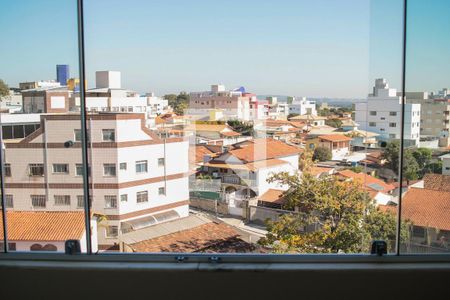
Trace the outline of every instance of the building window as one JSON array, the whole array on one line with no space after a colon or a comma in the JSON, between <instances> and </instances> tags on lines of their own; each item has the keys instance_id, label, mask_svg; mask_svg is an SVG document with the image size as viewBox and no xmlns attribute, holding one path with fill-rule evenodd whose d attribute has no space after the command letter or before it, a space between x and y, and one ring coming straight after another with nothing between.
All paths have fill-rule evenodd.
<instances>
[{"instance_id":1,"label":"building window","mask_svg":"<svg viewBox=\"0 0 450 300\"><path fill-rule=\"evenodd\" d=\"M389 123L389 127L396 127L396 123ZM413 124L414 124L414 123L413 122Z\"/></svg>"},{"instance_id":2,"label":"building window","mask_svg":"<svg viewBox=\"0 0 450 300\"><path fill-rule=\"evenodd\" d=\"M377 114L377 112L375 111L370 111L370 115L372 116L376 116Z\"/></svg>"},{"instance_id":3,"label":"building window","mask_svg":"<svg viewBox=\"0 0 450 300\"><path fill-rule=\"evenodd\" d=\"M106 237L109 238L116 238L118 235L118 226L108 226L106 229Z\"/></svg>"},{"instance_id":4,"label":"building window","mask_svg":"<svg viewBox=\"0 0 450 300\"><path fill-rule=\"evenodd\" d=\"M8 243L8 251L16 251L16 243L12 242L13 243ZM0 250L3 250L4 246L4 243L2 242L0 242Z\"/></svg>"},{"instance_id":5,"label":"building window","mask_svg":"<svg viewBox=\"0 0 450 300\"><path fill-rule=\"evenodd\" d=\"M6 208L13 208L13 195L9 194L6 194L5 197L5 202ZM0 200L0 210L2 207L2 203ZM1 251L1 247L0 249Z\"/></svg>"},{"instance_id":6,"label":"building window","mask_svg":"<svg viewBox=\"0 0 450 300\"><path fill-rule=\"evenodd\" d=\"M104 200L105 198L105 208L117 208L117 197L114 195L105 195Z\"/></svg>"},{"instance_id":7,"label":"building window","mask_svg":"<svg viewBox=\"0 0 450 300\"><path fill-rule=\"evenodd\" d=\"M388 114L391 116L397 116L397 112L393 111L392 111Z\"/></svg>"},{"instance_id":8,"label":"building window","mask_svg":"<svg viewBox=\"0 0 450 300\"><path fill-rule=\"evenodd\" d=\"M46 199L45 195L31 195L31 200L33 208L45 208L46 206Z\"/></svg>"},{"instance_id":9,"label":"building window","mask_svg":"<svg viewBox=\"0 0 450 300\"><path fill-rule=\"evenodd\" d=\"M396 138L396 134L389 134L389 138L394 139Z\"/></svg>"},{"instance_id":10,"label":"building window","mask_svg":"<svg viewBox=\"0 0 450 300\"><path fill-rule=\"evenodd\" d=\"M120 163L119 167L121 171L122 170L127 170L127 163Z\"/></svg>"},{"instance_id":11,"label":"building window","mask_svg":"<svg viewBox=\"0 0 450 300\"><path fill-rule=\"evenodd\" d=\"M376 122L369 122L369 126L372 127L376 127Z\"/></svg>"},{"instance_id":12,"label":"building window","mask_svg":"<svg viewBox=\"0 0 450 300\"><path fill-rule=\"evenodd\" d=\"M158 158L158 166L160 166L160 167L165 165L165 158Z\"/></svg>"},{"instance_id":13,"label":"building window","mask_svg":"<svg viewBox=\"0 0 450 300\"><path fill-rule=\"evenodd\" d=\"M165 189L164 187L159 187L158 192L159 195L165 195L166 194Z\"/></svg>"},{"instance_id":14,"label":"building window","mask_svg":"<svg viewBox=\"0 0 450 300\"><path fill-rule=\"evenodd\" d=\"M5 163L4 166L4 176L7 177L11 177L11 165L9 163Z\"/></svg>"},{"instance_id":15,"label":"building window","mask_svg":"<svg viewBox=\"0 0 450 300\"><path fill-rule=\"evenodd\" d=\"M83 176L83 164L76 164L76 176ZM90 177L91 170L90 165L88 168L88 174Z\"/></svg>"},{"instance_id":16,"label":"building window","mask_svg":"<svg viewBox=\"0 0 450 300\"><path fill-rule=\"evenodd\" d=\"M148 167L146 159L145 161L136 161L136 173L146 173L148 171Z\"/></svg>"},{"instance_id":17,"label":"building window","mask_svg":"<svg viewBox=\"0 0 450 300\"><path fill-rule=\"evenodd\" d=\"M104 171L104 176L116 176L116 165L114 164L105 164L103 165Z\"/></svg>"},{"instance_id":18,"label":"building window","mask_svg":"<svg viewBox=\"0 0 450 300\"><path fill-rule=\"evenodd\" d=\"M70 195L54 195L55 206L69 206L70 204Z\"/></svg>"},{"instance_id":19,"label":"building window","mask_svg":"<svg viewBox=\"0 0 450 300\"><path fill-rule=\"evenodd\" d=\"M137 192L136 195L136 199L137 203L138 203L148 202L148 192L146 191L140 191L142 192Z\"/></svg>"},{"instance_id":20,"label":"building window","mask_svg":"<svg viewBox=\"0 0 450 300\"><path fill-rule=\"evenodd\" d=\"M67 164L53 164L53 173L58 174L69 174L69 165Z\"/></svg>"},{"instance_id":21,"label":"building window","mask_svg":"<svg viewBox=\"0 0 450 300\"><path fill-rule=\"evenodd\" d=\"M77 208L83 208L84 206L84 196L82 195L77 195ZM90 196L89 205L91 208L92 204L92 196Z\"/></svg>"},{"instance_id":22,"label":"building window","mask_svg":"<svg viewBox=\"0 0 450 300\"><path fill-rule=\"evenodd\" d=\"M128 200L128 195L127 194L124 194L120 195L120 198L121 202L127 202Z\"/></svg>"},{"instance_id":23,"label":"building window","mask_svg":"<svg viewBox=\"0 0 450 300\"><path fill-rule=\"evenodd\" d=\"M115 140L115 130L113 129L103 129L102 132L103 141L112 142L116 141Z\"/></svg>"},{"instance_id":24,"label":"building window","mask_svg":"<svg viewBox=\"0 0 450 300\"><path fill-rule=\"evenodd\" d=\"M44 165L42 164L29 164L29 176L44 176Z\"/></svg>"},{"instance_id":25,"label":"building window","mask_svg":"<svg viewBox=\"0 0 450 300\"><path fill-rule=\"evenodd\" d=\"M74 140L77 142L81 142L81 130L79 129L75 129L74 132Z\"/></svg>"},{"instance_id":26,"label":"building window","mask_svg":"<svg viewBox=\"0 0 450 300\"><path fill-rule=\"evenodd\" d=\"M75 142L80 142L82 141L81 130L79 129L75 129L74 132L74 138ZM88 141L89 139L89 132L87 135Z\"/></svg>"}]
</instances>

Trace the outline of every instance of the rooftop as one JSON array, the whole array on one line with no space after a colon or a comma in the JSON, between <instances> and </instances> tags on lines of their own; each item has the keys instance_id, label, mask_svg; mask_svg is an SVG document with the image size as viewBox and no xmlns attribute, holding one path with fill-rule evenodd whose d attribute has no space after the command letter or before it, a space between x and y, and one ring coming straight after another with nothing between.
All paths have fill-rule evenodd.
<instances>
[{"instance_id":1,"label":"rooftop","mask_svg":"<svg viewBox=\"0 0 450 300\"><path fill-rule=\"evenodd\" d=\"M415 225L425 227L437 228L443 230L450 230L450 192L439 191L420 188L411 188L405 195L402 201L402 218L409 220Z\"/></svg>"},{"instance_id":2,"label":"rooftop","mask_svg":"<svg viewBox=\"0 0 450 300\"><path fill-rule=\"evenodd\" d=\"M7 211L7 219L8 239L12 241L65 241L69 239L81 239L85 230L85 223L84 212L80 211L64 211ZM0 221L0 232L3 232L3 225Z\"/></svg>"},{"instance_id":3,"label":"rooftop","mask_svg":"<svg viewBox=\"0 0 450 300\"><path fill-rule=\"evenodd\" d=\"M129 245L134 252L181 252L185 253L200 252L214 253L215 252L238 253L252 252L256 247L251 244L246 242L240 238L240 233L230 226L224 223L210 222L192 228L175 232L135 243Z\"/></svg>"},{"instance_id":4,"label":"rooftop","mask_svg":"<svg viewBox=\"0 0 450 300\"><path fill-rule=\"evenodd\" d=\"M369 188L369 192L380 192L387 193L395 189L395 186L385 183L384 181L367 174L363 173L356 173L350 170L342 170L337 173L338 176L342 176L346 178L350 178L354 180L359 180L368 190Z\"/></svg>"},{"instance_id":5,"label":"rooftop","mask_svg":"<svg viewBox=\"0 0 450 300\"><path fill-rule=\"evenodd\" d=\"M283 193L286 191L275 189L270 189L258 198L261 201L273 203L282 204L284 203Z\"/></svg>"},{"instance_id":6,"label":"rooftop","mask_svg":"<svg viewBox=\"0 0 450 300\"><path fill-rule=\"evenodd\" d=\"M353 140L351 138L344 135L336 134L331 134L329 135L323 135L319 136L320 139L333 142L340 142Z\"/></svg>"},{"instance_id":7,"label":"rooftop","mask_svg":"<svg viewBox=\"0 0 450 300\"><path fill-rule=\"evenodd\" d=\"M441 191L450 192L450 175L432 174L430 173L425 175L423 179L424 181L424 187L425 189Z\"/></svg>"}]
</instances>

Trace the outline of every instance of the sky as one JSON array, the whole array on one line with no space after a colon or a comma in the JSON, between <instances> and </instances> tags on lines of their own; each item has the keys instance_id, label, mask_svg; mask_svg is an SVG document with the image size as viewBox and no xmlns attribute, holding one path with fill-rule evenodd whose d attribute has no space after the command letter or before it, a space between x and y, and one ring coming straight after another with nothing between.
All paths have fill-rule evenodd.
<instances>
[{"instance_id":1,"label":"sky","mask_svg":"<svg viewBox=\"0 0 450 300\"><path fill-rule=\"evenodd\" d=\"M222 83L229 89L244 85L249 92L264 94L343 98L364 98L370 91L374 78L383 77L388 79L390 87L401 88L402 21L403 0L215 0L126 0L85 0L86 73L89 87L94 87L96 70L114 70L122 72L122 86L142 93L152 91L159 95L170 93L208 90L211 84ZM70 64L72 76L77 76L78 66L76 8L76 0L1 0L0 25L2 36L0 47L0 77L11 86L17 86L19 82L55 78L55 64ZM444 63L450 62L449 18L445 14L450 7L450 3L443 0L409 0L407 88L411 90L436 90L450 85Z\"/></svg>"}]
</instances>

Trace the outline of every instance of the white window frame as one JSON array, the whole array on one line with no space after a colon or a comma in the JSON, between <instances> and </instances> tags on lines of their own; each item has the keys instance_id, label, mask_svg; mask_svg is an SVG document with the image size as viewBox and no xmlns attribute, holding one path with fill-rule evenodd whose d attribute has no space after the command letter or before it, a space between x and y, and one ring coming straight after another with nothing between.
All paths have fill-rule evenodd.
<instances>
[{"instance_id":1,"label":"white window frame","mask_svg":"<svg viewBox=\"0 0 450 300\"><path fill-rule=\"evenodd\" d=\"M52 166L52 173L55 174L70 174L69 164L63 163L54 163ZM61 169L61 170L59 170L57 169ZM62 169L66 169L64 170L62 170Z\"/></svg>"},{"instance_id":2,"label":"white window frame","mask_svg":"<svg viewBox=\"0 0 450 300\"><path fill-rule=\"evenodd\" d=\"M148 191L138 191L140 192L136 192L136 203L148 203L149 199L148 198ZM145 198L143 199L140 198Z\"/></svg>"},{"instance_id":3,"label":"white window frame","mask_svg":"<svg viewBox=\"0 0 450 300\"><path fill-rule=\"evenodd\" d=\"M117 200L117 196L115 195L105 195L104 198L104 208L107 209L116 209L118 206Z\"/></svg>"},{"instance_id":4,"label":"white window frame","mask_svg":"<svg viewBox=\"0 0 450 300\"><path fill-rule=\"evenodd\" d=\"M135 162L135 170L136 174L139 174L148 173L148 160L140 160ZM143 166L144 166L144 169L142 171L140 168ZM139 168L140 170L138 172L138 166Z\"/></svg>"}]
</instances>

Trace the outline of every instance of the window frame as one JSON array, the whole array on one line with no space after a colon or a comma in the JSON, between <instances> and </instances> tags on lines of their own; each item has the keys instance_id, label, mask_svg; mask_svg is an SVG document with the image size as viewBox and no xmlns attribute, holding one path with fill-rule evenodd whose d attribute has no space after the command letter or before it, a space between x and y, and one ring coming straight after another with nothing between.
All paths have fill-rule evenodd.
<instances>
[{"instance_id":1,"label":"window frame","mask_svg":"<svg viewBox=\"0 0 450 300\"><path fill-rule=\"evenodd\" d=\"M115 142L116 140L116 130L114 129L110 129L106 128L108 129L102 129L102 141L105 142ZM109 138L106 138L105 140L105 134L109 133Z\"/></svg>"},{"instance_id":2,"label":"window frame","mask_svg":"<svg viewBox=\"0 0 450 300\"><path fill-rule=\"evenodd\" d=\"M117 167L115 163L104 163L103 166L103 176L106 177L116 177L117 175ZM106 168L109 167L111 167L114 166L114 174L107 174L106 172Z\"/></svg>"},{"instance_id":3,"label":"window frame","mask_svg":"<svg viewBox=\"0 0 450 300\"><path fill-rule=\"evenodd\" d=\"M53 163L52 166L52 174L57 175L66 175L70 174L70 169L69 164L65 163ZM62 169L66 169L65 171L61 171L55 170L55 167L60 167L63 166L65 167Z\"/></svg>"},{"instance_id":4,"label":"window frame","mask_svg":"<svg viewBox=\"0 0 450 300\"><path fill-rule=\"evenodd\" d=\"M135 173L138 174L144 174L148 173L148 160L140 160L135 162ZM144 171L138 171L138 166L141 167L142 165L145 166Z\"/></svg>"}]
</instances>

